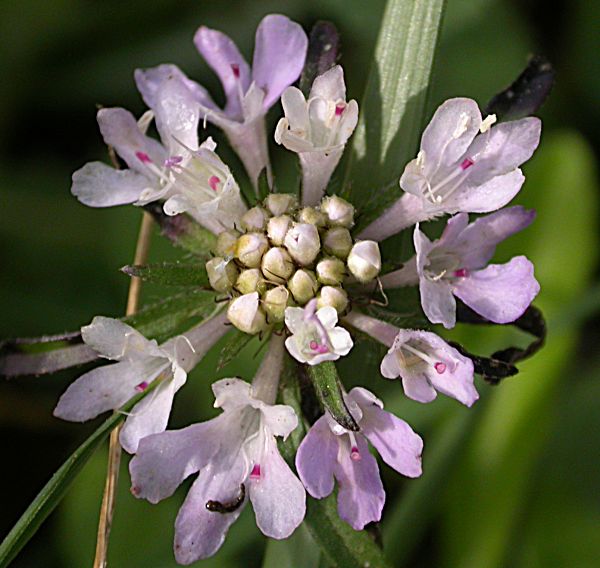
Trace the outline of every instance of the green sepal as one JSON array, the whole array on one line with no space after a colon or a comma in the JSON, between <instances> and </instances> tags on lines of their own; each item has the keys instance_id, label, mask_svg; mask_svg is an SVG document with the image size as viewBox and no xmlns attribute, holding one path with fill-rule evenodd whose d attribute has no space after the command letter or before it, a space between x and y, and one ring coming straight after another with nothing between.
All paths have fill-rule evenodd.
<instances>
[{"instance_id":1,"label":"green sepal","mask_svg":"<svg viewBox=\"0 0 600 568\"><path fill-rule=\"evenodd\" d=\"M272 191L269 182L268 178L267 169L263 168L260 173L257 182L257 190L258 200L262 201L267 198Z\"/></svg>"},{"instance_id":2,"label":"green sepal","mask_svg":"<svg viewBox=\"0 0 600 568\"><path fill-rule=\"evenodd\" d=\"M233 327L232 330L228 335L225 344L221 350L217 365L217 371L219 371L234 359L253 338L254 336L243 332Z\"/></svg>"},{"instance_id":3,"label":"green sepal","mask_svg":"<svg viewBox=\"0 0 600 568\"><path fill-rule=\"evenodd\" d=\"M121 268L121 271L132 277L137 277L145 281L161 285L172 286L186 286L205 287L209 286L208 276L203 262L195 262L169 262L144 265L128 265Z\"/></svg>"}]
</instances>

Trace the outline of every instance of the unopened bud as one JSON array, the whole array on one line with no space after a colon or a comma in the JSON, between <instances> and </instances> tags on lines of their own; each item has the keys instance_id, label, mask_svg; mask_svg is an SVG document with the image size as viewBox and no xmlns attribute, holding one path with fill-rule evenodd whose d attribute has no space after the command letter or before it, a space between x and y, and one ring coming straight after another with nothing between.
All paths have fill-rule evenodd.
<instances>
[{"instance_id":1,"label":"unopened bud","mask_svg":"<svg viewBox=\"0 0 600 568\"><path fill-rule=\"evenodd\" d=\"M329 197L326 197L322 200L320 208L325 214L327 216L328 224L331 226L340 226L348 228L352 227L354 223L354 207L349 203L343 199L337 196L333 196Z\"/></svg>"},{"instance_id":2,"label":"unopened bud","mask_svg":"<svg viewBox=\"0 0 600 568\"><path fill-rule=\"evenodd\" d=\"M301 265L310 265L315 259L320 251L320 240L318 231L315 225L303 223L294 223L291 229L288 231L284 240L284 244L293 259Z\"/></svg>"},{"instance_id":3,"label":"unopened bud","mask_svg":"<svg viewBox=\"0 0 600 568\"><path fill-rule=\"evenodd\" d=\"M346 259L352 247L353 242L349 230L343 227L333 227L326 232L323 238L323 247L325 252L342 259Z\"/></svg>"},{"instance_id":4,"label":"unopened bud","mask_svg":"<svg viewBox=\"0 0 600 568\"><path fill-rule=\"evenodd\" d=\"M319 286L315 276L313 272L305 269L298 269L289 280L287 285L294 299L298 304L303 305L313 298L314 298Z\"/></svg>"},{"instance_id":5,"label":"unopened bud","mask_svg":"<svg viewBox=\"0 0 600 568\"><path fill-rule=\"evenodd\" d=\"M241 227L246 231L263 231L265 228L270 215L266 210L257 206L250 209L245 213L242 216L240 220Z\"/></svg>"},{"instance_id":6,"label":"unopened bud","mask_svg":"<svg viewBox=\"0 0 600 568\"><path fill-rule=\"evenodd\" d=\"M257 268L253 268L244 270L240 273L235 283L235 289L243 295L252 293L253 292L263 293L266 287L266 283L261 271Z\"/></svg>"},{"instance_id":7,"label":"unopened bud","mask_svg":"<svg viewBox=\"0 0 600 568\"><path fill-rule=\"evenodd\" d=\"M256 268L260 266L261 259L263 255L268 249L269 247L267 239L265 235L261 233L248 233L241 236L237 241L235 253L236 258L244 265L250 268Z\"/></svg>"},{"instance_id":8,"label":"unopened bud","mask_svg":"<svg viewBox=\"0 0 600 568\"><path fill-rule=\"evenodd\" d=\"M290 296L288 289L284 286L280 285L267 291L264 296L263 301L263 308L267 315L269 322L280 322L284 320L284 314L289 302Z\"/></svg>"},{"instance_id":9,"label":"unopened bud","mask_svg":"<svg viewBox=\"0 0 600 568\"><path fill-rule=\"evenodd\" d=\"M317 308L319 309L323 307L330 306L336 309L339 314L343 313L346 309L348 305L348 295L341 287L323 286L320 290L317 299Z\"/></svg>"},{"instance_id":10,"label":"unopened bud","mask_svg":"<svg viewBox=\"0 0 600 568\"><path fill-rule=\"evenodd\" d=\"M265 313L259 305L259 296L257 292L253 292L233 299L230 303L227 312L227 317L232 324L241 331L250 334L256 334L263 330L267 327Z\"/></svg>"},{"instance_id":11,"label":"unopened bud","mask_svg":"<svg viewBox=\"0 0 600 568\"><path fill-rule=\"evenodd\" d=\"M215 247L215 254L222 257L229 257L235 255L236 242L240 235L241 234L234 230L226 230L219 233Z\"/></svg>"},{"instance_id":12,"label":"unopened bud","mask_svg":"<svg viewBox=\"0 0 600 568\"><path fill-rule=\"evenodd\" d=\"M229 291L233 287L238 275L238 269L234 262L225 259L221 257L215 257L206 262L206 269L211 287L218 292L224 293Z\"/></svg>"},{"instance_id":13,"label":"unopened bud","mask_svg":"<svg viewBox=\"0 0 600 568\"><path fill-rule=\"evenodd\" d=\"M341 284L346 274L346 268L344 263L338 258L326 258L319 261L316 266L316 272L318 281L325 285L336 285Z\"/></svg>"},{"instance_id":14,"label":"unopened bud","mask_svg":"<svg viewBox=\"0 0 600 568\"><path fill-rule=\"evenodd\" d=\"M274 247L267 251L262 258L261 265L262 272L267 280L280 284L284 284L292 274L294 269L294 265L289 254L284 248Z\"/></svg>"},{"instance_id":15,"label":"unopened bud","mask_svg":"<svg viewBox=\"0 0 600 568\"><path fill-rule=\"evenodd\" d=\"M302 223L306 223L314 225L318 227L324 227L327 222L327 218L325 214L318 210L312 207L304 207L298 214L298 221Z\"/></svg>"},{"instance_id":16,"label":"unopened bud","mask_svg":"<svg viewBox=\"0 0 600 568\"><path fill-rule=\"evenodd\" d=\"M350 272L361 282L365 283L374 279L379 273L381 269L381 257L378 245L375 241L367 240L355 243L348 256L347 262Z\"/></svg>"},{"instance_id":17,"label":"unopened bud","mask_svg":"<svg viewBox=\"0 0 600 568\"><path fill-rule=\"evenodd\" d=\"M284 193L272 193L265 199L264 204L273 216L279 216L289 212L298 205L296 195Z\"/></svg>"},{"instance_id":18,"label":"unopened bud","mask_svg":"<svg viewBox=\"0 0 600 568\"><path fill-rule=\"evenodd\" d=\"M290 217L286 215L282 215L270 218L267 224L267 234L272 244L278 246L282 246L286 235L292 223L292 221Z\"/></svg>"}]
</instances>

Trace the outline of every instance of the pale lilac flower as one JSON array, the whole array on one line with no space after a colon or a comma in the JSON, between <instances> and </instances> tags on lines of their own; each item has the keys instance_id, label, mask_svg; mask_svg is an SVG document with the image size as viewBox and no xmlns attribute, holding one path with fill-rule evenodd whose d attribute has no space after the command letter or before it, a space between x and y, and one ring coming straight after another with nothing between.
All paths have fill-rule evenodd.
<instances>
[{"instance_id":1,"label":"pale lilac flower","mask_svg":"<svg viewBox=\"0 0 600 568\"><path fill-rule=\"evenodd\" d=\"M470 407L479 397L474 385L474 368L472 360L464 356L434 333L418 330L400 329L388 323L366 315L353 310L342 319L347 324L369 335L390 349L381 362L380 370L383 376L390 379L401 377L404 391L409 398L425 403L435 400L438 391Z\"/></svg>"},{"instance_id":2,"label":"pale lilac flower","mask_svg":"<svg viewBox=\"0 0 600 568\"><path fill-rule=\"evenodd\" d=\"M346 90L342 66L337 65L315 79L307 101L299 88L289 86L283 93L281 100L285 115L278 123L275 133L275 141L290 150L298 153L303 174L302 189L302 204L314 206L321 200L329 180L341 157L347 141L355 129L358 118L358 106L356 100L346 101Z\"/></svg>"},{"instance_id":3,"label":"pale lilac flower","mask_svg":"<svg viewBox=\"0 0 600 568\"><path fill-rule=\"evenodd\" d=\"M171 65L162 65L152 69L136 71L137 85L148 105L152 107L151 101L157 86L171 73L183 78L198 104L204 119L213 123L223 130L245 166L251 179L255 185L260 172L265 168L270 169L264 119L268 110L280 97L282 92L299 77L304 65L308 42L307 36L300 26L282 15L272 14L264 17L257 29L252 70L232 40L222 32L201 26L195 35L194 43L202 56L219 77L226 97L226 104L223 110L218 107L204 88L189 79L177 68Z\"/></svg>"},{"instance_id":4,"label":"pale lilac flower","mask_svg":"<svg viewBox=\"0 0 600 568\"><path fill-rule=\"evenodd\" d=\"M492 126L497 118L493 115L483 120L476 102L466 98L455 98L446 101L437 110L422 136L420 153L406 167L400 179L400 186L406 193L390 208L360 234L360 238L370 238L380 241L414 224L442 214L452 214L460 212L484 213L494 211L504 206L518 193L525 179L519 167L531 157L539 142L542 122L533 116Z\"/></svg>"},{"instance_id":5,"label":"pale lilac flower","mask_svg":"<svg viewBox=\"0 0 600 568\"><path fill-rule=\"evenodd\" d=\"M120 443L127 452L134 453L137 449L139 440L148 435L165 431L175 394L185 383L187 374L228 329L225 316L221 315L213 318L182 335L172 338L159 346L155 340L149 340L130 326L118 320L99 316L94 318L91 324L82 328L82 337L85 343L97 351L99 355L116 363L93 369L72 383L61 397L53 415L66 420L80 422L91 419L108 410L117 410L134 396L147 389L153 381L160 380L160 384L132 409L126 420L120 435Z\"/></svg>"},{"instance_id":6,"label":"pale lilac flower","mask_svg":"<svg viewBox=\"0 0 600 568\"><path fill-rule=\"evenodd\" d=\"M401 474L413 478L422 475L421 458L423 441L406 422L383 410L383 403L367 390L356 386L345 397L345 401L352 415L361 428L360 432L352 432L342 427L327 413L316 421L299 446L296 457L296 469L308 493L318 499L328 496L334 490L334 479L338 480L338 514L357 531L363 529L366 524L380 520L385 500L385 492L382 484L376 459L369 451L368 442L372 444L386 463Z\"/></svg>"},{"instance_id":7,"label":"pale lilac flower","mask_svg":"<svg viewBox=\"0 0 600 568\"><path fill-rule=\"evenodd\" d=\"M267 353L251 386L240 379L223 379L214 383L215 406L224 412L214 419L179 430L153 435L142 440L136 456L130 463L133 494L155 503L171 495L186 477L199 472L179 512L175 525L175 556L179 563L188 564L215 554L222 544L230 525L239 517L248 496L254 508L257 525L264 534L275 539L287 538L301 522L305 513L305 489L280 455L277 447L276 436L285 438L297 427L298 419L292 407L274 404L284 353L281 337L273 336Z\"/></svg>"},{"instance_id":8,"label":"pale lilac flower","mask_svg":"<svg viewBox=\"0 0 600 568\"><path fill-rule=\"evenodd\" d=\"M131 203L141 205L163 199L165 214L172 215L187 212L201 224L216 234L233 226L246 209L240 195L240 190L229 169L215 153L216 143L210 138L199 146L197 131L201 108L186 83L178 75L168 75L154 88L149 105L152 111L137 123L131 113L121 108L100 109L97 116L100 129L106 144L114 148L130 168L125 170L117 170L101 162L91 162L73 174L72 193L84 204L94 207L105 207ZM144 132L148 122L146 116L154 117L163 144L146 136Z\"/></svg>"},{"instance_id":9,"label":"pale lilac flower","mask_svg":"<svg viewBox=\"0 0 600 568\"><path fill-rule=\"evenodd\" d=\"M467 214L462 213L450 218L440 239L432 243L416 225L414 235L416 256L401 269L383 276L380 281L385 288L390 288L419 283L423 311L432 323L441 323L448 329L456 324L456 305L454 295L479 314L495 323L509 323L521 316L539 292L539 285L534 276L532 263L523 256L517 256L504 265L486 265L493 255L497 244L511 235L526 228L535 219L535 212L516 205L480 218L469 225Z\"/></svg>"},{"instance_id":10,"label":"pale lilac flower","mask_svg":"<svg viewBox=\"0 0 600 568\"><path fill-rule=\"evenodd\" d=\"M317 310L317 300L312 298L304 308L287 307L285 311L285 324L292 335L286 339L285 344L290 354L299 362L311 365L317 365L325 361L334 361L348 354L353 345L351 337L347 330L337 326L338 316L336 309L330 306L326 306Z\"/></svg>"}]
</instances>

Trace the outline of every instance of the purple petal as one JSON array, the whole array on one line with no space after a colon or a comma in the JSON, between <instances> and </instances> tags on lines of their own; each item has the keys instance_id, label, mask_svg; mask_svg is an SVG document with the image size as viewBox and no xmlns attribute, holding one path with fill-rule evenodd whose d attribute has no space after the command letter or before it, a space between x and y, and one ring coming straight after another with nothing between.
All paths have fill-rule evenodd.
<instances>
[{"instance_id":1,"label":"purple petal","mask_svg":"<svg viewBox=\"0 0 600 568\"><path fill-rule=\"evenodd\" d=\"M421 459L423 444L421 437L417 435L407 423L381 408L381 402L365 389L357 387L350 392L350 396L360 407L363 412L363 417L359 424L363 433L377 450L384 461L391 467L403 475L410 477L417 477L422 474Z\"/></svg>"},{"instance_id":2,"label":"purple petal","mask_svg":"<svg viewBox=\"0 0 600 568\"><path fill-rule=\"evenodd\" d=\"M107 145L112 146L129 167L141 173L150 179L155 180L155 175L149 172L139 156L146 156L154 163L162 166L166 156L164 148L156 141L146 136L141 132L133 115L124 109L120 108L106 108L98 111L97 118L101 133Z\"/></svg>"},{"instance_id":3,"label":"purple petal","mask_svg":"<svg viewBox=\"0 0 600 568\"><path fill-rule=\"evenodd\" d=\"M509 323L520 317L531 303L539 291L539 285L534 276L533 264L523 256L517 256L507 263L502 265L490 265L485 269L471 273L469 277L460 280L454 287L454 294L479 314L496 323Z\"/></svg>"},{"instance_id":4,"label":"purple petal","mask_svg":"<svg viewBox=\"0 0 600 568\"><path fill-rule=\"evenodd\" d=\"M92 207L109 207L133 203L138 200L141 193L148 185L148 179L132 170L117 170L101 162L91 162L86 164L80 169L73 173L71 192L82 204Z\"/></svg>"},{"instance_id":5,"label":"purple petal","mask_svg":"<svg viewBox=\"0 0 600 568\"><path fill-rule=\"evenodd\" d=\"M334 487L334 470L337 459L338 449L338 437L334 435L329 426L326 416L322 416L315 422L306 435L298 448L295 461L298 473L306 489L312 497L319 499L324 498L332 492Z\"/></svg>"},{"instance_id":6,"label":"purple petal","mask_svg":"<svg viewBox=\"0 0 600 568\"><path fill-rule=\"evenodd\" d=\"M140 442L137 453L131 461L129 467L132 485L132 493L137 497L146 499L153 504L172 495L185 478L206 466L219 447L218 430L221 426L223 414L214 419L179 430L162 432L145 438Z\"/></svg>"},{"instance_id":7,"label":"purple petal","mask_svg":"<svg viewBox=\"0 0 600 568\"><path fill-rule=\"evenodd\" d=\"M420 296L423 311L431 323L441 323L445 328L450 329L454 327L456 323L456 303L453 294L452 286L447 282L442 279L437 281L432 281L425 277L421 277L419 284Z\"/></svg>"},{"instance_id":8,"label":"purple petal","mask_svg":"<svg viewBox=\"0 0 600 568\"><path fill-rule=\"evenodd\" d=\"M194 42L199 52L220 79L227 101L224 113L233 118L242 118L241 96L246 93L250 85L250 68L233 41L224 33L203 26L199 28L194 37Z\"/></svg>"},{"instance_id":9,"label":"purple petal","mask_svg":"<svg viewBox=\"0 0 600 568\"><path fill-rule=\"evenodd\" d=\"M531 157L539 143L541 131L541 121L533 116L514 121L502 123L492 126L488 131L477 136L465 154L475 162L469 175L469 185L479 185L484 183L496 176L508 173L517 168Z\"/></svg>"},{"instance_id":10,"label":"purple petal","mask_svg":"<svg viewBox=\"0 0 600 568\"><path fill-rule=\"evenodd\" d=\"M440 164L447 167L453 165L465 152L477 134L481 124L481 115L476 102L467 98L454 98L446 101L437 109L432 119L423 134L421 142L421 149L425 154L426 163L430 164L432 171L438 168Z\"/></svg>"},{"instance_id":11,"label":"purple petal","mask_svg":"<svg viewBox=\"0 0 600 568\"><path fill-rule=\"evenodd\" d=\"M223 543L230 525L237 520L243 509L243 505L231 513L223 513L206 510L206 501L213 500L223 502L230 502L236 499L240 493L240 484L244 482L244 477L239 475L243 469L238 462L232 469L217 469L211 464L204 468L192 486L178 514L175 524L175 530L174 549L177 562L186 565L211 556L216 553Z\"/></svg>"},{"instance_id":12,"label":"purple petal","mask_svg":"<svg viewBox=\"0 0 600 568\"><path fill-rule=\"evenodd\" d=\"M535 210L527 210L519 205L501 210L476 220L467 227L453 243L453 249L458 251L462 261L461 268L475 270L484 267L494 254L497 244L514 234L524 229L532 223L536 215Z\"/></svg>"},{"instance_id":13,"label":"purple petal","mask_svg":"<svg viewBox=\"0 0 600 568\"><path fill-rule=\"evenodd\" d=\"M432 401L437 397L437 393L426 377L423 373L410 373L406 366L401 361L397 353L397 349L393 347L384 357L380 366L380 372L385 378L394 379L401 376L403 389L407 397L422 403L427 403Z\"/></svg>"},{"instance_id":14,"label":"purple petal","mask_svg":"<svg viewBox=\"0 0 600 568\"><path fill-rule=\"evenodd\" d=\"M512 200L521 188L526 179L519 168L506 174L497 176L491 179L482 185L476 186L471 185L469 180L467 180L467 186L463 189L459 190L448 200L446 210L449 212L454 212L463 211L475 213L485 213L497 210L504 206Z\"/></svg>"},{"instance_id":15,"label":"purple petal","mask_svg":"<svg viewBox=\"0 0 600 568\"><path fill-rule=\"evenodd\" d=\"M264 17L257 29L256 34L252 73L253 79L266 93L263 106L266 112L280 97L285 88L292 84L299 77L304 65L308 44L308 39L301 26L284 16L276 14L271 14Z\"/></svg>"},{"instance_id":16,"label":"purple petal","mask_svg":"<svg viewBox=\"0 0 600 568\"><path fill-rule=\"evenodd\" d=\"M339 485L338 496L338 510L339 516L356 530L362 530L366 524L380 520L382 511L385 501L385 492L382 484L376 459L372 455L369 451L366 439L360 434L355 437L360 460L352 459L349 439L340 440L339 460L336 464L335 473Z\"/></svg>"},{"instance_id":17,"label":"purple petal","mask_svg":"<svg viewBox=\"0 0 600 568\"><path fill-rule=\"evenodd\" d=\"M304 519L306 507L306 494L302 484L279 454L275 438L271 436L266 441L267 447L260 465L260 477L256 479L249 479L248 484L249 496L254 509L257 525L262 532L267 536L278 539L288 538Z\"/></svg>"},{"instance_id":18,"label":"purple petal","mask_svg":"<svg viewBox=\"0 0 600 568\"><path fill-rule=\"evenodd\" d=\"M448 219L446 226L439 240L435 244L436 248L440 246L448 247L453 246L455 242L467 227L468 225L469 218L467 213L460 213Z\"/></svg>"}]
</instances>

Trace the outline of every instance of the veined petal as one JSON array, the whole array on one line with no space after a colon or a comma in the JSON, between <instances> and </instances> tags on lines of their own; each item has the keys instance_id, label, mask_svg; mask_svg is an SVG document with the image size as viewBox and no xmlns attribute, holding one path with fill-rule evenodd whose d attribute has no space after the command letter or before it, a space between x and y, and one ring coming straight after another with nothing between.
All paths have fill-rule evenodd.
<instances>
[{"instance_id":1,"label":"veined petal","mask_svg":"<svg viewBox=\"0 0 600 568\"><path fill-rule=\"evenodd\" d=\"M339 100L345 101L346 95L346 91L343 68L339 65L336 65L324 73L316 77L311 88L309 98L318 97L328 100L336 101Z\"/></svg>"},{"instance_id":2,"label":"veined petal","mask_svg":"<svg viewBox=\"0 0 600 568\"><path fill-rule=\"evenodd\" d=\"M257 85L265 91L263 106L266 112L280 97L282 92L298 78L304 66L308 44L308 39L301 26L284 16L276 14L266 15L257 28L253 61L252 76Z\"/></svg>"},{"instance_id":3,"label":"veined petal","mask_svg":"<svg viewBox=\"0 0 600 568\"><path fill-rule=\"evenodd\" d=\"M140 195L149 185L149 179L130 169L122 170L117 170L101 162L91 162L86 164L81 168L73 173L71 192L81 203L91 207L109 207L133 203L139 199Z\"/></svg>"},{"instance_id":4,"label":"veined petal","mask_svg":"<svg viewBox=\"0 0 600 568\"><path fill-rule=\"evenodd\" d=\"M293 132L306 136L309 123L307 104L306 100L303 94L298 88L292 86L285 89L281 97L281 101L285 116L289 124L289 129Z\"/></svg>"},{"instance_id":5,"label":"veined petal","mask_svg":"<svg viewBox=\"0 0 600 568\"><path fill-rule=\"evenodd\" d=\"M174 431L168 431L146 437L140 441L137 452L131 461L129 467L132 484L132 493L137 497L146 499L152 503L157 503L173 494L177 487L190 475L197 472L208 464L210 460L217 451L220 444L219 429L223 427L223 414L211 420Z\"/></svg>"},{"instance_id":6,"label":"veined petal","mask_svg":"<svg viewBox=\"0 0 600 568\"><path fill-rule=\"evenodd\" d=\"M113 360L119 360L127 356L130 357L138 355L143 356L156 353L157 346L156 341L147 339L140 333L132 327L117 319L96 315L90 324L81 328L82 338L84 342L95 350L103 357Z\"/></svg>"},{"instance_id":7,"label":"veined petal","mask_svg":"<svg viewBox=\"0 0 600 568\"><path fill-rule=\"evenodd\" d=\"M326 497L334 490L334 471L338 453L338 437L334 435L328 424L327 418L324 414L315 422L306 435L298 448L295 460L296 468L304 486L311 496L318 499Z\"/></svg>"},{"instance_id":8,"label":"veined petal","mask_svg":"<svg viewBox=\"0 0 600 568\"><path fill-rule=\"evenodd\" d=\"M487 319L496 323L509 323L520 317L529 306L539 291L539 285L534 276L533 264L524 256L517 256L507 263L502 265L493 264L482 270L471 273L469 277L461 279L454 286L454 294L475 311Z\"/></svg>"},{"instance_id":9,"label":"veined petal","mask_svg":"<svg viewBox=\"0 0 600 568\"><path fill-rule=\"evenodd\" d=\"M410 477L418 477L422 474L421 459L423 444L421 437L417 435L407 423L388 412L383 410L382 405L368 390L356 387L350 391L349 395L360 407L363 412L363 417L359 424L363 433L377 450L384 461L391 467L403 475Z\"/></svg>"},{"instance_id":10,"label":"veined petal","mask_svg":"<svg viewBox=\"0 0 600 568\"><path fill-rule=\"evenodd\" d=\"M455 326L456 322L456 303L452 294L454 290L449 283L442 280L433 282L425 277L420 279L419 285L422 309L431 323L441 323L445 328L449 329Z\"/></svg>"},{"instance_id":11,"label":"veined petal","mask_svg":"<svg viewBox=\"0 0 600 568\"><path fill-rule=\"evenodd\" d=\"M251 385L243 380L235 378L226 378L214 382L211 387L215 396L214 408L222 408L224 412L230 411L239 407L247 405L251 403Z\"/></svg>"},{"instance_id":12,"label":"veined petal","mask_svg":"<svg viewBox=\"0 0 600 568\"><path fill-rule=\"evenodd\" d=\"M266 404L264 403L254 407L260 407L262 414L262 424L272 436L279 436L285 439L298 426L298 418L293 408L289 406L281 404L276 405Z\"/></svg>"},{"instance_id":13,"label":"veined petal","mask_svg":"<svg viewBox=\"0 0 600 568\"><path fill-rule=\"evenodd\" d=\"M306 499L305 490L302 484L279 454L275 439L271 436L267 436L266 441L267 446L260 465L260 477L256 479L250 478L248 482L248 493L254 509L258 528L267 536L277 539L287 538L297 528L304 518L306 507Z\"/></svg>"}]
</instances>

